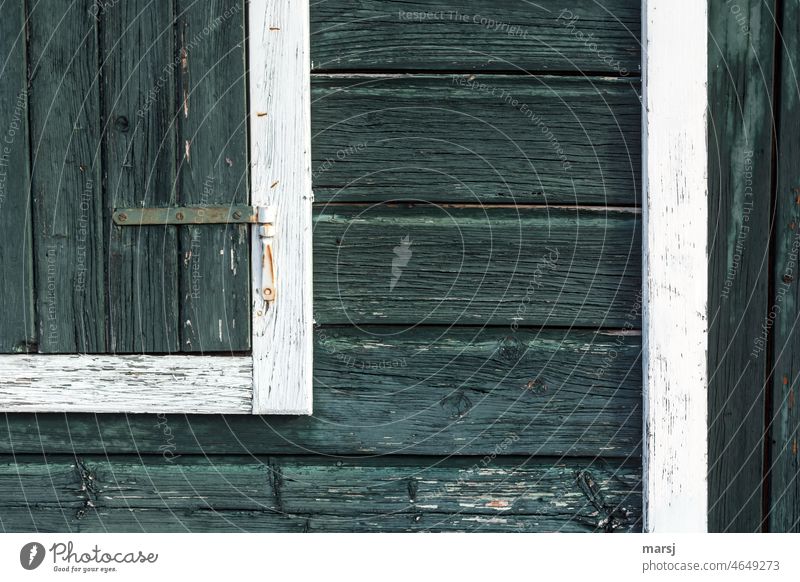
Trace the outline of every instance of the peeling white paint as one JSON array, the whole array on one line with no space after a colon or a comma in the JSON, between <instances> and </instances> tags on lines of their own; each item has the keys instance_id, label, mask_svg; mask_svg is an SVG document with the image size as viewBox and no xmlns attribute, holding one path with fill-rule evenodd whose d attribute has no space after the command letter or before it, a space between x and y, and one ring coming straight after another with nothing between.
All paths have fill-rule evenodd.
<instances>
[{"instance_id":1,"label":"peeling white paint","mask_svg":"<svg viewBox=\"0 0 800 582\"><path fill-rule=\"evenodd\" d=\"M644 469L644 498L645 530L652 532L705 532L707 528L707 248L707 3L694 0L644 0L643 123L644 248L643 259Z\"/></svg>"},{"instance_id":2,"label":"peeling white paint","mask_svg":"<svg viewBox=\"0 0 800 582\"><path fill-rule=\"evenodd\" d=\"M63 355L33 355L0 355L0 409L11 412L97 412L209 414L249 414L252 407L252 359L248 357L163 356Z\"/></svg>"},{"instance_id":3,"label":"peeling white paint","mask_svg":"<svg viewBox=\"0 0 800 582\"><path fill-rule=\"evenodd\" d=\"M277 290L275 303L267 304L260 293L262 277L261 241L257 229L252 229L251 271L253 279L253 303L254 414L312 414L312 297L310 93L309 4L306 0L274 0L249 3L250 44L249 49L251 111L267 113L250 118L251 145L250 151L253 206L268 206L275 215L273 248Z\"/></svg>"}]
</instances>

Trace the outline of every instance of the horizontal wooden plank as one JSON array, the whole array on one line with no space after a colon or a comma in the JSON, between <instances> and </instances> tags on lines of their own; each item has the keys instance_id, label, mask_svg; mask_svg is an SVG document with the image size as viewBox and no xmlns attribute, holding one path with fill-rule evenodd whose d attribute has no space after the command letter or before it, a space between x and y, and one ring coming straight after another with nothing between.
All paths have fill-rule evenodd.
<instances>
[{"instance_id":1,"label":"horizontal wooden plank","mask_svg":"<svg viewBox=\"0 0 800 582\"><path fill-rule=\"evenodd\" d=\"M408 75L313 76L312 85L313 182L317 201L372 201L397 199L448 202L607 204L635 205L639 200L641 155L641 110L638 81L611 78L474 75Z\"/></svg>"},{"instance_id":2,"label":"horizontal wooden plank","mask_svg":"<svg viewBox=\"0 0 800 582\"><path fill-rule=\"evenodd\" d=\"M279 453L485 455L489 454L638 456L641 437L641 337L623 333L553 330L424 327L411 330L393 327L320 327L315 330L314 413L313 417L229 417L209 415L176 415L10 414L0 417L1 453L50 452L208 453L275 454Z\"/></svg>"},{"instance_id":3,"label":"horizontal wooden plank","mask_svg":"<svg viewBox=\"0 0 800 582\"><path fill-rule=\"evenodd\" d=\"M342 531L365 529L438 529L435 521L454 522L462 529L509 529L507 522L492 524L492 518L514 516L513 525L529 531L606 531L638 529L640 514L640 469L636 464L612 463L589 459L564 460L515 457L446 459L425 457L378 458L278 457L106 457L88 458L7 456L0 459L0 519L6 532L32 529L41 511L52 522L55 512L62 514L57 528L86 531L103 526L109 531L131 528L133 520L146 512L175 515L171 520L138 522L140 531L181 531L197 527L194 516L198 514L203 528L219 528L230 511L242 529L271 530L312 529ZM393 520L381 527L384 516L413 515L415 520ZM28 515L9 511L26 507ZM128 518L118 522L116 517L127 513Z\"/></svg>"},{"instance_id":4,"label":"horizontal wooden plank","mask_svg":"<svg viewBox=\"0 0 800 582\"><path fill-rule=\"evenodd\" d=\"M418 512L410 513L369 514L343 517L335 515L290 515L267 511L238 511L234 510L177 512L170 510L148 509L96 509L83 515L80 519L74 519L72 513L54 508L0 507L0 532L70 533L113 532L126 533L153 532L288 533L323 532L327 533L424 532L473 532L542 533L546 532L575 533L597 531L595 527L572 520L566 520L560 515L479 515L461 512L453 514ZM642 527L635 525L625 531L639 531Z\"/></svg>"},{"instance_id":5,"label":"horizontal wooden plank","mask_svg":"<svg viewBox=\"0 0 800 582\"><path fill-rule=\"evenodd\" d=\"M0 355L0 410L8 412L78 412L85 411L101 413L122 412L130 413L155 412L182 414L248 414L252 412L253 385L252 376L252 357L208 357L174 356L44 355Z\"/></svg>"},{"instance_id":6,"label":"horizontal wooden plank","mask_svg":"<svg viewBox=\"0 0 800 582\"><path fill-rule=\"evenodd\" d=\"M413 207L391 206L327 206L315 215L314 244L315 313L319 323L382 324L472 324L622 327L627 324L639 326L639 314L635 307L641 288L641 240L640 217L636 212L605 209L527 208L481 208L421 204Z\"/></svg>"},{"instance_id":7,"label":"horizontal wooden plank","mask_svg":"<svg viewBox=\"0 0 800 582\"><path fill-rule=\"evenodd\" d=\"M481 0L448 0L434 4L421 0L327 0L313 4L311 12L313 67L324 70L449 69L527 70L604 71L622 75L636 75L640 69L641 0L574 0L567 4L554 0L505 0L499 3L487 3Z\"/></svg>"}]
</instances>

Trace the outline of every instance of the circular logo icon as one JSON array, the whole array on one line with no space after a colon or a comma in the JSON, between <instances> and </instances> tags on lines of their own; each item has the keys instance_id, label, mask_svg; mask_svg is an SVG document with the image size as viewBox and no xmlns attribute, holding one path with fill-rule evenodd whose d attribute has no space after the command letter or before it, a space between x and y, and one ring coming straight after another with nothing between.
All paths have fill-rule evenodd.
<instances>
[{"instance_id":1,"label":"circular logo icon","mask_svg":"<svg viewBox=\"0 0 800 582\"><path fill-rule=\"evenodd\" d=\"M45 557L45 549L42 544L35 542L30 542L23 546L20 552L20 562L23 568L27 570L33 570L40 566Z\"/></svg>"}]
</instances>

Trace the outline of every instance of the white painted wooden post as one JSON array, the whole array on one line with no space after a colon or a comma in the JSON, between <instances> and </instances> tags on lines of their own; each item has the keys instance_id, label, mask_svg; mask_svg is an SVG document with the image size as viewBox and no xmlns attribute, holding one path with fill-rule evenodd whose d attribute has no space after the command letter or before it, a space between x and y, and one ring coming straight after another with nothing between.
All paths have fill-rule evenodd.
<instances>
[{"instance_id":1,"label":"white painted wooden post","mask_svg":"<svg viewBox=\"0 0 800 582\"><path fill-rule=\"evenodd\" d=\"M253 307L253 339L254 381L253 414L310 414L312 409L312 248L312 195L311 184L309 2L305 0L254 0L249 3L249 60L252 204L256 206L268 206L275 217L273 264L276 272L276 301L268 306L261 294L263 260L259 232L254 232L252 237Z\"/></svg>"},{"instance_id":2,"label":"white painted wooden post","mask_svg":"<svg viewBox=\"0 0 800 582\"><path fill-rule=\"evenodd\" d=\"M644 398L644 496L645 530L649 532L705 532L707 528L707 205L707 2L700 0L643 0L643 94L644 280L643 322Z\"/></svg>"}]
</instances>

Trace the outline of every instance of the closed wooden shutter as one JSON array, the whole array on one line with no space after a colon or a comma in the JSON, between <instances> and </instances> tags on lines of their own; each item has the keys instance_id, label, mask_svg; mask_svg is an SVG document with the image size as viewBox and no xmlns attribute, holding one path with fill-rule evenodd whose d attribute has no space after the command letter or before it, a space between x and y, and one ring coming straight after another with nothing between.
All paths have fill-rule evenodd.
<instances>
[{"instance_id":1,"label":"closed wooden shutter","mask_svg":"<svg viewBox=\"0 0 800 582\"><path fill-rule=\"evenodd\" d=\"M110 220L115 208L228 205L249 203L245 6L238 0L199 2L185 0L106 2L79 0L68 6L54 0L42 0L29 7L29 43L16 32L24 29L22 3L13 2L2 9L13 33L0 39L5 64L0 89L5 131L6 111L16 111L16 102L24 104L16 138L8 153L0 222L3 307L0 352L107 353L243 352L250 349L250 226L229 224L186 226L117 226Z\"/></svg>"}]
</instances>

